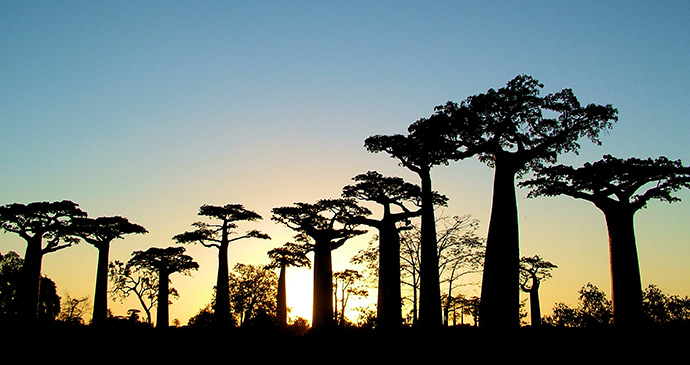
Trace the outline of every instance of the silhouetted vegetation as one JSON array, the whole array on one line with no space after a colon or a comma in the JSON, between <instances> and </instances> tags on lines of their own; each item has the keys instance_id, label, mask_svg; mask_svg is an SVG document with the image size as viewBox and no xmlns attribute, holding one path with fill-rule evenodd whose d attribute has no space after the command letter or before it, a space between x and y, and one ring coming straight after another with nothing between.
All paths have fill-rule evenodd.
<instances>
[{"instance_id":1,"label":"silhouetted vegetation","mask_svg":"<svg viewBox=\"0 0 690 365\"><path fill-rule=\"evenodd\" d=\"M376 338L382 352L404 352L388 343L432 341L440 351L460 342L469 349L501 341L522 348L535 345L537 336L545 346L571 341L580 346L605 338L620 325L645 331L645 341L683 341L689 334L690 298L667 294L654 284L642 290L632 216L654 199L670 203L680 200L672 193L690 186L690 168L664 157L653 159L618 159L606 154L602 160L576 168L555 164L560 154L578 151L580 138L599 144L599 135L617 122L617 111L611 105L581 105L570 89L541 96L542 85L530 76L519 75L501 88L436 107L432 115L411 123L406 134L374 135L363 141L367 152L385 152L419 177L419 185L372 171L354 176L352 184L342 187L342 198L272 208L272 220L295 231L294 241L268 251L269 265L236 264L232 273L228 267L228 244L244 238L271 239L267 234L252 229L231 238L240 222L260 221L261 216L239 204L201 206L198 215L213 221L192 223L194 229L172 237L179 244L197 243L218 250L218 272L212 300L182 326L177 320L169 327L168 306L180 294L170 286L172 273L189 274L200 267L182 246L134 251L128 262L108 261L110 243L127 235L148 233L146 229L119 216L91 218L72 201L17 203L0 206L0 230L17 235L27 243L24 258L12 251L0 256L0 330L25 343L39 334L42 338L79 339L86 347L111 346L132 356L170 342L197 348L212 342L237 345L241 351L273 341L293 350L307 344L330 351L336 345L364 346ZM609 234L613 302L604 293L590 282L581 288L575 308L559 301L547 316L541 317L538 288L556 266L538 256L519 258L516 186L531 188L530 197L563 195L588 200L604 212ZM432 168L476 156L495 171L490 222L486 239L476 236L478 222L469 215L452 217L437 216L436 208L448 205L448 198L432 189ZM82 240L99 249L92 322L84 320L90 305L88 297L58 296L56 283L41 274L43 255L67 248ZM351 261L365 266L378 292L377 309L360 308L357 323L345 317L349 299L367 293L363 274L355 270L332 271L332 251L366 232L361 226L375 227L379 235ZM288 266L313 268L313 325L299 317L288 320L285 273ZM107 308L107 294L122 301L134 294L144 310L130 309L126 316L115 316ZM519 328L521 317L520 289L530 294L532 325ZM376 203L383 211L382 217L372 218L366 203ZM468 295L462 285L480 286L481 297ZM465 325L464 317L471 317L474 326ZM402 310L411 307L406 321ZM473 273L482 279L464 279ZM532 177L516 185L527 173ZM152 310L157 312L154 331ZM313 251L313 264L306 256Z\"/></svg>"}]
</instances>

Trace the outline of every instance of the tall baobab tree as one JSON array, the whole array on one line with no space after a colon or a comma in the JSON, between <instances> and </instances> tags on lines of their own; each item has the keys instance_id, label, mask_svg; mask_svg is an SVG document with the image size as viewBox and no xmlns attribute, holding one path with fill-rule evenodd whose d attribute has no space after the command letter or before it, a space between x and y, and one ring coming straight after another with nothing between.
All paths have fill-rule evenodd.
<instances>
[{"instance_id":1,"label":"tall baobab tree","mask_svg":"<svg viewBox=\"0 0 690 365\"><path fill-rule=\"evenodd\" d=\"M0 228L5 231L15 233L25 240L26 246L21 282L18 288L18 295L20 316L26 320L34 320L37 315L39 300L39 283L41 279L41 268L44 255L69 247L79 242L78 238L71 236L70 228L73 218L84 217L88 214L81 210L76 203L66 200L53 202L35 202L26 204L16 203L0 206Z\"/></svg>"},{"instance_id":2,"label":"tall baobab tree","mask_svg":"<svg viewBox=\"0 0 690 365\"><path fill-rule=\"evenodd\" d=\"M603 212L608 230L612 297L614 312L614 323L619 326L631 326L638 325L642 319L642 289L634 227L634 216L636 212L645 207L651 199L669 203L681 200L672 194L683 188L690 188L690 167L683 166L680 160L670 160L665 157L642 159L636 158L620 159L606 154L602 159L593 163L586 163L581 167L577 168L561 165L553 166L540 169L532 180L521 182L521 186L531 188L528 197L565 195L589 201Z\"/></svg>"},{"instance_id":3,"label":"tall baobab tree","mask_svg":"<svg viewBox=\"0 0 690 365\"><path fill-rule=\"evenodd\" d=\"M311 268L311 262L307 256L307 250L303 245L289 242L280 247L268 251L268 255L271 260L270 268L279 268L279 276L277 292L276 309L276 314L279 325L287 325L287 311L286 268L290 266L297 267L304 267Z\"/></svg>"},{"instance_id":4,"label":"tall baobab tree","mask_svg":"<svg viewBox=\"0 0 690 365\"><path fill-rule=\"evenodd\" d=\"M128 265L141 267L158 273L159 276L158 281L159 286L158 291L156 328L167 328L169 324L169 289L170 275L174 273L179 273L189 275L193 270L197 270L199 266L190 256L186 255L184 247L174 247L162 248L152 247L145 251L136 251L132 253L132 258L128 261Z\"/></svg>"},{"instance_id":5,"label":"tall baobab tree","mask_svg":"<svg viewBox=\"0 0 690 365\"><path fill-rule=\"evenodd\" d=\"M356 183L344 187L342 195L347 198L354 198L360 200L375 202L383 208L381 220L362 216L358 218L361 223L378 229L379 235L379 263L378 267L379 273L377 309L377 327L384 329L395 328L402 325L400 275L400 247L399 224L407 222L412 218L422 215L421 204L421 190L418 185L411 184L398 177L385 177L376 171L370 171L365 174L356 175L353 179ZM434 193L435 205L445 205L447 200L445 196ZM406 205L412 205L411 209Z\"/></svg>"},{"instance_id":6,"label":"tall baobab tree","mask_svg":"<svg viewBox=\"0 0 690 365\"><path fill-rule=\"evenodd\" d=\"M445 114L435 113L431 117L419 119L408 127L408 135L376 135L369 137L365 140L365 147L370 153L386 152L393 158L397 159L401 165L418 175L420 179L421 197L421 240L420 305L419 324L425 327L435 327L442 325L441 299L439 282L434 209L435 198L432 186L431 170L434 166L446 165L452 160L457 160L472 156L473 152L462 151L450 135L449 120Z\"/></svg>"},{"instance_id":7,"label":"tall baobab tree","mask_svg":"<svg viewBox=\"0 0 690 365\"><path fill-rule=\"evenodd\" d=\"M292 206L277 207L272 210L272 219L298 232L297 236L303 242L308 238L312 239L313 243L305 243L314 254L313 263L314 282L313 287L313 328L318 329L330 328L333 324L332 279L333 272L332 268L331 251L340 247L348 240L359 235L366 233L366 231L358 229L353 217L371 214L368 209L358 205L354 199L323 199L313 203L296 203Z\"/></svg>"},{"instance_id":8,"label":"tall baobab tree","mask_svg":"<svg viewBox=\"0 0 690 365\"><path fill-rule=\"evenodd\" d=\"M580 138L586 138L599 145L599 134L610 128L617 119L617 111L609 105L590 104L583 106L569 88L556 93L539 96L543 85L529 75L519 75L498 90L490 89L485 93L471 96L459 104L449 102L435 110L450 119L455 131L454 140L464 152L476 152L480 161L494 169L493 192L481 296L481 326L489 328L513 328L519 326L519 245L518 212L515 180L523 174L545 165L555 163L560 154L578 151Z\"/></svg>"},{"instance_id":9,"label":"tall baobab tree","mask_svg":"<svg viewBox=\"0 0 690 365\"><path fill-rule=\"evenodd\" d=\"M218 269L216 285L216 297L213 315L215 324L226 327L230 322L230 304L228 280L229 273L228 254L229 244L235 241L247 238L270 239L268 235L257 230L251 230L242 235L231 237L237 227L237 222L244 221L256 221L262 219L260 215L250 210L245 209L242 204L228 204L223 206L205 205L200 207L198 215L219 221L219 223L196 222L193 225L197 230L185 232L172 237L178 243L199 243L206 248L216 248L218 252Z\"/></svg>"},{"instance_id":10,"label":"tall baobab tree","mask_svg":"<svg viewBox=\"0 0 690 365\"><path fill-rule=\"evenodd\" d=\"M103 326L107 318L108 276L109 251L111 242L116 239L122 239L125 234L144 234L148 231L142 226L131 222L126 218L119 216L91 218L86 217L82 218L74 218L72 230L73 234L83 239L88 243L94 246L98 251L98 258L96 274L96 280L93 310L92 324L97 327Z\"/></svg>"},{"instance_id":11,"label":"tall baobab tree","mask_svg":"<svg viewBox=\"0 0 690 365\"><path fill-rule=\"evenodd\" d=\"M541 326L541 311L539 297L539 289L542 282L551 277L551 271L558 267L554 264L545 260L539 256L535 255L530 257L524 256L520 259L520 286L521 290L529 294L530 302L531 326L536 327Z\"/></svg>"}]
</instances>

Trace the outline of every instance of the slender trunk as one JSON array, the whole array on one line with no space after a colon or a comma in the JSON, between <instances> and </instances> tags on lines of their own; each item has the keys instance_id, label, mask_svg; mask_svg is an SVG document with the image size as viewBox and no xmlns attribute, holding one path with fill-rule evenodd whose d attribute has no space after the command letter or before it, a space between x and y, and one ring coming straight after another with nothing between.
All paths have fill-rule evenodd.
<instances>
[{"instance_id":1,"label":"slender trunk","mask_svg":"<svg viewBox=\"0 0 690 365\"><path fill-rule=\"evenodd\" d=\"M107 319L107 295L108 273L109 247L109 243L105 242L97 245L98 253L98 260L96 274L96 279L93 310L92 323L94 326L99 328L104 326Z\"/></svg>"},{"instance_id":2,"label":"slender trunk","mask_svg":"<svg viewBox=\"0 0 690 365\"><path fill-rule=\"evenodd\" d=\"M313 311L312 318L314 329L322 329L331 327L333 323L333 303L332 298L333 294L332 285L332 269L330 240L315 240L314 249L313 276Z\"/></svg>"},{"instance_id":3,"label":"slender trunk","mask_svg":"<svg viewBox=\"0 0 690 365\"><path fill-rule=\"evenodd\" d=\"M532 287L529 292L530 301L531 323L532 327L537 327L541 326L541 314L539 296L538 292L539 286L538 281L534 281Z\"/></svg>"},{"instance_id":4,"label":"slender trunk","mask_svg":"<svg viewBox=\"0 0 690 365\"><path fill-rule=\"evenodd\" d=\"M21 320L32 321L37 318L39 298L39 291L41 271L43 255L41 251L42 247L42 237L38 235L27 241L27 245L24 258L24 264L21 275L21 283L18 294L20 303L19 309Z\"/></svg>"},{"instance_id":5,"label":"slender trunk","mask_svg":"<svg viewBox=\"0 0 690 365\"><path fill-rule=\"evenodd\" d=\"M377 313L377 326L382 329L393 329L401 326L402 320L401 304L400 269L400 240L394 221L387 219L386 220L385 214L379 229L379 277L378 294Z\"/></svg>"},{"instance_id":6,"label":"slender trunk","mask_svg":"<svg viewBox=\"0 0 690 365\"><path fill-rule=\"evenodd\" d=\"M281 262L280 269L278 285L276 304L277 305L276 314L279 325L283 326L287 325L287 315L286 292L286 264Z\"/></svg>"},{"instance_id":7,"label":"slender trunk","mask_svg":"<svg viewBox=\"0 0 690 365\"><path fill-rule=\"evenodd\" d=\"M421 235L420 291L419 316L420 326L428 328L439 327L442 323L442 310L440 294L440 285L439 281L436 233L434 211L432 185L431 178L428 170L420 175L421 180L422 198Z\"/></svg>"},{"instance_id":8,"label":"slender trunk","mask_svg":"<svg viewBox=\"0 0 690 365\"><path fill-rule=\"evenodd\" d=\"M517 170L510 161L502 162L497 159L495 167L492 207L488 233L480 305L480 326L488 328L512 328L519 326L519 242L518 219L515 184L515 175Z\"/></svg>"},{"instance_id":9,"label":"slender trunk","mask_svg":"<svg viewBox=\"0 0 690 365\"><path fill-rule=\"evenodd\" d=\"M634 230L634 213L621 209L604 211L606 220L609 238L610 265L614 319L614 325L625 327L639 325L642 318L642 289L639 265Z\"/></svg>"},{"instance_id":10,"label":"slender trunk","mask_svg":"<svg viewBox=\"0 0 690 365\"><path fill-rule=\"evenodd\" d=\"M169 286L169 274L166 269L161 268L160 271L159 283L158 302L157 315L156 328L167 328L169 324L169 310L168 306Z\"/></svg>"},{"instance_id":11,"label":"slender trunk","mask_svg":"<svg viewBox=\"0 0 690 365\"><path fill-rule=\"evenodd\" d=\"M229 275L228 252L229 247L228 236L228 229L227 222L224 221L222 227L220 244L218 248L218 269L216 285L216 296L214 310L214 322L219 326L227 326L230 322L230 310L229 287Z\"/></svg>"}]
</instances>

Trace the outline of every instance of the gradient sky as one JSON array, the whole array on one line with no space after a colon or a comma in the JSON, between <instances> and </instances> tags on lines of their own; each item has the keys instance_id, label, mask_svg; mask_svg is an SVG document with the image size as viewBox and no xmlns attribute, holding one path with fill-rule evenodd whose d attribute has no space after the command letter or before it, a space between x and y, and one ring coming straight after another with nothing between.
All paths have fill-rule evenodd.
<instances>
[{"instance_id":1,"label":"gradient sky","mask_svg":"<svg viewBox=\"0 0 690 365\"><path fill-rule=\"evenodd\" d=\"M265 217L262 222L242 225L240 229L260 229L272 235L273 241L241 240L230 248L230 262L267 264L266 252L290 240L294 232L270 222L271 208L337 196L354 175L372 170L418 182L417 178L386 155L366 153L362 143L368 135L403 133L409 124L432 113L434 106L500 87L518 74L530 74L545 84L544 94L571 87L582 103L611 104L619 110L619 121L598 147L584 143L580 156L563 156L560 162L578 165L609 153L619 157L668 157L690 163L687 141L690 136L690 4L686 1L376 1L116 1L2 1L0 11L0 204L68 199L76 202L91 216L122 215L146 227L150 234L113 243L110 259L126 261L132 251L174 245L170 237L189 229L201 204L241 203ZM607 241L603 215L590 203L566 198L524 199L525 191L518 191L522 255L539 254L559 267L542 287L542 307L547 314L557 300L575 306L578 289L589 281L610 294ZM635 217L643 284L655 283L669 294L690 295L690 193L680 193L683 202L670 205L654 202ZM492 170L472 159L433 169L434 188L451 198L445 214L470 214L481 221L479 236L485 236L490 208ZM97 250L84 243L44 257L43 273L57 282L59 295L92 296ZM202 266L192 277L171 277L182 297L171 305L171 317L184 322L210 301L217 267L215 251L188 245L188 251ZM288 289L289 303L297 314L310 318L311 312L299 305L299 298L311 298L311 271L293 268ZM334 270L343 270L351 256L367 244L370 234L334 252ZM0 252L24 252L24 243L11 234L0 235ZM120 315L133 305L111 306Z\"/></svg>"}]
</instances>

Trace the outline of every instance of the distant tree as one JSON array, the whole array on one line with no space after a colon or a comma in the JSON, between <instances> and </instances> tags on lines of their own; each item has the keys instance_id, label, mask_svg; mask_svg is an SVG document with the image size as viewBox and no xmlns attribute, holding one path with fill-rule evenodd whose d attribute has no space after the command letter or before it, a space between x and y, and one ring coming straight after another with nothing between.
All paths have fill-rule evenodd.
<instances>
[{"instance_id":1,"label":"distant tree","mask_svg":"<svg viewBox=\"0 0 690 365\"><path fill-rule=\"evenodd\" d=\"M292 206L279 207L273 208L273 220L286 226L298 232L297 237L314 253L313 266L314 279L313 312L313 327L317 330L333 326L332 277L332 270L331 251L340 247L348 240L359 235L366 233L366 231L357 229L357 225L353 218L371 214L369 210L358 205L354 199L323 199L313 203L296 203ZM311 238L313 242L305 242L306 238Z\"/></svg>"},{"instance_id":2,"label":"distant tree","mask_svg":"<svg viewBox=\"0 0 690 365\"><path fill-rule=\"evenodd\" d=\"M343 197L374 202L382 206L383 210L382 218L378 220L366 217L359 217L361 223L378 229L379 245L379 257L378 308L377 327L382 328L394 328L400 326L402 322L401 308L400 269L400 242L399 231L405 227L399 227L400 223L409 223L410 219L421 215L421 189L416 185L409 183L398 177L385 177L376 171L370 171L365 174L356 175L353 179L357 184L345 186L342 193ZM445 205L448 200L445 196L434 193L434 205ZM406 204L412 205L415 209L410 209ZM398 209L397 213L394 208Z\"/></svg>"},{"instance_id":3,"label":"distant tree","mask_svg":"<svg viewBox=\"0 0 690 365\"><path fill-rule=\"evenodd\" d=\"M431 171L434 166L441 165L446 165L451 161L471 156L475 153L463 153L458 151L457 145L448 137L447 120L440 121L437 119L446 119L444 115L435 114L428 118L421 118L409 126L407 135L396 134L392 135L376 135L369 137L365 140L365 148L372 153L385 152L399 161L401 165L418 175L421 182L421 228L422 236L421 240L420 303L420 325L427 327L441 326L441 310L440 289L438 277L438 260L436 246L436 239L434 205L436 201L432 186Z\"/></svg>"},{"instance_id":4,"label":"distant tree","mask_svg":"<svg viewBox=\"0 0 690 365\"><path fill-rule=\"evenodd\" d=\"M16 203L0 206L0 229L17 234L27 242L21 281L18 286L18 293L20 316L27 320L36 319L39 301L39 284L41 276L42 262L44 255L69 247L79 242L77 238L70 236L69 228L73 218L87 216L76 203L66 200L54 202L36 202L25 204Z\"/></svg>"},{"instance_id":5,"label":"distant tree","mask_svg":"<svg viewBox=\"0 0 690 365\"><path fill-rule=\"evenodd\" d=\"M541 325L541 313L539 297L539 290L541 282L551 277L551 271L558 267L537 255L529 257L523 256L520 261L520 286L521 290L529 294L530 300L531 325L536 327Z\"/></svg>"},{"instance_id":6,"label":"distant tree","mask_svg":"<svg viewBox=\"0 0 690 365\"><path fill-rule=\"evenodd\" d=\"M19 312L18 307L17 296L18 286L21 280L21 275L24 261L15 251L10 251L4 255L0 254L0 320L16 319Z\"/></svg>"},{"instance_id":7,"label":"distant tree","mask_svg":"<svg viewBox=\"0 0 690 365\"><path fill-rule=\"evenodd\" d=\"M519 306L519 237L515 179L525 173L546 164L555 163L559 154L578 151L580 138L585 137L598 144L601 131L608 129L616 119L617 111L609 105L593 105L582 106L570 89L543 96L538 95L543 85L529 75L519 75L498 90L490 89L486 93L470 96L459 104L450 102L436 108L436 113L450 120L454 130L453 140L461 152L477 154L480 160L494 169L493 198L487 239L486 258L482 284L481 319L482 326L496 328L516 327L518 323ZM436 120L445 120L439 116Z\"/></svg>"},{"instance_id":8,"label":"distant tree","mask_svg":"<svg viewBox=\"0 0 690 365\"><path fill-rule=\"evenodd\" d=\"M333 273L334 299L334 317L336 321L340 326L344 326L346 322L345 312L350 298L364 297L368 297L368 290L359 283L363 278L362 274L353 269L346 269L346 270L335 272ZM338 311L338 303L340 303L340 308Z\"/></svg>"},{"instance_id":9,"label":"distant tree","mask_svg":"<svg viewBox=\"0 0 690 365\"><path fill-rule=\"evenodd\" d=\"M611 303L606 297L605 293L591 283L588 283L579 290L578 305L576 308L572 308L561 302L557 303L552 310L552 315L544 318L543 322L548 325L562 327L604 327L609 326L612 322L612 307Z\"/></svg>"},{"instance_id":10,"label":"distant tree","mask_svg":"<svg viewBox=\"0 0 690 365\"><path fill-rule=\"evenodd\" d=\"M187 326L195 328L210 328L213 324L213 311L211 305L207 305L203 308L195 315L191 317L188 321ZM233 325L236 323L232 323Z\"/></svg>"},{"instance_id":11,"label":"distant tree","mask_svg":"<svg viewBox=\"0 0 690 365\"><path fill-rule=\"evenodd\" d=\"M266 315L270 317L275 316L278 279L275 273L270 267L240 263L235 265L233 272L229 277L229 282L231 303L231 307L236 316L237 322L241 325L248 323L258 316Z\"/></svg>"},{"instance_id":12,"label":"distant tree","mask_svg":"<svg viewBox=\"0 0 690 365\"><path fill-rule=\"evenodd\" d=\"M643 310L647 321L653 325L661 327L665 327L683 325L690 323L690 296L681 297L677 295L669 295L665 293L657 286L653 284L649 284L643 291Z\"/></svg>"},{"instance_id":13,"label":"distant tree","mask_svg":"<svg viewBox=\"0 0 690 365\"><path fill-rule=\"evenodd\" d=\"M606 155L602 159L593 163L587 163L579 168L560 165L539 169L534 179L520 183L523 187L532 188L528 197L565 195L589 201L602 211L605 217L608 231L611 272L611 284L615 323L619 326L632 326L639 325L642 319L642 289L634 227L634 214L646 206L649 201L654 199L664 202L671 203L681 200L672 194L677 190L690 187L690 167L683 166L680 160L672 161L663 156L656 159L641 159L635 158L621 159Z\"/></svg>"},{"instance_id":14,"label":"distant tree","mask_svg":"<svg viewBox=\"0 0 690 365\"><path fill-rule=\"evenodd\" d=\"M270 268L279 268L279 276L276 301L276 314L277 322L283 326L287 326L286 273L286 268L290 266L297 267L304 267L311 268L311 262L307 256L307 248L303 245L288 242L281 247L276 248L269 251L268 255L271 260Z\"/></svg>"},{"instance_id":15,"label":"distant tree","mask_svg":"<svg viewBox=\"0 0 690 365\"><path fill-rule=\"evenodd\" d=\"M110 245L113 240L118 239L123 239L123 236L129 234L144 234L149 232L142 226L129 222L127 218L116 216L106 217L90 218L86 217L74 218L72 226L72 234L83 239L88 243L94 246L98 251L98 260L96 274L96 280L92 320L92 324L97 327L103 326L107 319L108 310L107 306L108 294L108 269Z\"/></svg>"},{"instance_id":16,"label":"distant tree","mask_svg":"<svg viewBox=\"0 0 690 365\"><path fill-rule=\"evenodd\" d=\"M64 300L61 300L61 309L58 315L58 320L72 324L84 324L84 317L90 309L89 300L88 296L80 297L79 298L73 297L66 293Z\"/></svg>"},{"instance_id":17,"label":"distant tree","mask_svg":"<svg viewBox=\"0 0 690 365\"><path fill-rule=\"evenodd\" d=\"M121 301L127 298L132 294L135 295L146 315L146 323L152 326L152 309L158 305L158 273L148 267L137 265L130 259L126 264L117 260L109 263L109 276L112 286L110 293L112 297ZM176 298L179 296L175 288L169 287L169 298Z\"/></svg>"},{"instance_id":18,"label":"distant tree","mask_svg":"<svg viewBox=\"0 0 690 365\"><path fill-rule=\"evenodd\" d=\"M144 268L158 274L158 300L156 328L167 328L169 324L169 312L168 308L169 300L169 276L174 273L179 273L189 275L193 270L197 270L199 266L190 256L184 254L186 248L182 247L174 247L162 248L152 247L145 251L136 251L132 253L132 257L129 262L131 266Z\"/></svg>"},{"instance_id":19,"label":"distant tree","mask_svg":"<svg viewBox=\"0 0 690 365\"><path fill-rule=\"evenodd\" d=\"M230 304L228 282L228 249L231 242L247 238L270 239L268 235L257 230L251 230L242 235L235 237L231 237L237 227L237 222L244 221L254 221L262 219L260 215L250 210L245 209L242 204L230 204L223 206L203 205L200 209L198 215L219 221L216 225L203 222L197 222L193 224L196 230L182 233L172 237L178 243L199 243L205 247L218 249L218 272L216 284L216 292L214 310L215 322L221 326L229 324Z\"/></svg>"}]
</instances>

